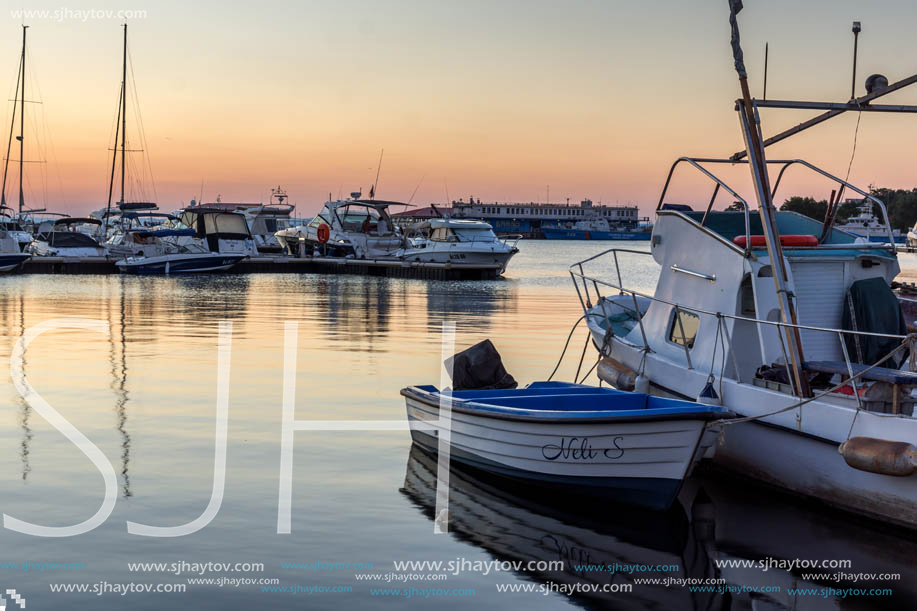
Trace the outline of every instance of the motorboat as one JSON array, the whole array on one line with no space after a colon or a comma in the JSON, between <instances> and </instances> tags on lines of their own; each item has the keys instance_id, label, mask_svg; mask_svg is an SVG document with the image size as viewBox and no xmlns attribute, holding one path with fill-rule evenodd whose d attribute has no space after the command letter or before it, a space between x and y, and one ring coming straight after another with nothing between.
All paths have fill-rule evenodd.
<instances>
[{"instance_id":1,"label":"motorboat","mask_svg":"<svg viewBox=\"0 0 917 611\"><path fill-rule=\"evenodd\" d=\"M763 140L759 109L774 108L821 110L825 119L869 101L885 90L870 76L866 95L842 104L753 99L749 92L740 49L735 2L732 6L733 47L743 93L736 105L746 149L724 158L681 157L671 167L656 209L657 218L648 250L611 249L573 265L570 270L600 362L597 375L617 387L684 399L706 396L741 416L725 426L713 460L721 467L850 512L917 530L917 421L914 414L916 374L909 370L906 354L915 354L899 305L889 286L900 270L886 205L873 194L802 159L766 159L765 144L789 137L813 123L809 122ZM868 241L836 228L830 213L823 222L775 207L782 181L789 169L801 169L867 201L881 212L884 242ZM671 202L666 198L676 169L692 169L711 182L712 193L695 211L683 201ZM718 168L742 164L750 170L757 208L718 175ZM733 211L713 210L718 192L728 194ZM646 274L656 272L655 289L644 289ZM881 112L915 111L915 107L884 107Z\"/></svg>"},{"instance_id":2,"label":"motorboat","mask_svg":"<svg viewBox=\"0 0 917 611\"><path fill-rule=\"evenodd\" d=\"M278 254L283 252L283 247L275 235L278 231L282 231L293 226L291 216L295 209L294 205L284 203L289 195L279 186L271 190L271 199L268 205L263 204L235 210L244 214L257 249L259 253L270 254Z\"/></svg>"},{"instance_id":3,"label":"motorboat","mask_svg":"<svg viewBox=\"0 0 917 611\"><path fill-rule=\"evenodd\" d=\"M142 230L131 232L134 239L147 240L156 245L155 254L129 256L115 263L121 272L149 275L156 274L180 274L222 271L230 268L242 261L257 254L245 217L241 214L205 207L186 208L172 228Z\"/></svg>"},{"instance_id":4,"label":"motorboat","mask_svg":"<svg viewBox=\"0 0 917 611\"><path fill-rule=\"evenodd\" d=\"M5 236L14 240L20 252L24 252L32 240L32 236L22 225L9 208L0 208L0 232L3 232Z\"/></svg>"},{"instance_id":5,"label":"motorboat","mask_svg":"<svg viewBox=\"0 0 917 611\"><path fill-rule=\"evenodd\" d=\"M389 206L406 204L370 199L360 199L361 192L353 192L350 199L326 202L321 210L308 224L279 231L274 235L287 253L300 256L310 256L317 252L325 256L350 257L360 259L396 259L403 246L403 241L388 212Z\"/></svg>"},{"instance_id":6,"label":"motorboat","mask_svg":"<svg viewBox=\"0 0 917 611\"><path fill-rule=\"evenodd\" d=\"M18 269L22 263L30 258L31 254L27 252L23 252L20 247L20 243L14 234L3 228L0 228L0 272L9 272Z\"/></svg>"},{"instance_id":7,"label":"motorboat","mask_svg":"<svg viewBox=\"0 0 917 611\"><path fill-rule=\"evenodd\" d=\"M103 257L107 255L107 249L89 234L101 227L102 223L99 219L88 217L66 217L51 221L45 221L39 225L27 251L34 256L85 257Z\"/></svg>"},{"instance_id":8,"label":"motorboat","mask_svg":"<svg viewBox=\"0 0 917 611\"><path fill-rule=\"evenodd\" d=\"M483 221L447 218L437 218L417 223L406 229L405 248L396 254L406 261L456 264L491 265L498 266L500 274L504 272L509 261L518 251L517 243L521 236L497 237L494 233L491 225Z\"/></svg>"},{"instance_id":9,"label":"motorboat","mask_svg":"<svg viewBox=\"0 0 917 611\"><path fill-rule=\"evenodd\" d=\"M113 257L150 256L177 252L181 245L179 241L183 238L192 237L197 234L194 230L181 226L178 216L157 212L124 212L118 214L105 244Z\"/></svg>"},{"instance_id":10,"label":"motorboat","mask_svg":"<svg viewBox=\"0 0 917 611\"><path fill-rule=\"evenodd\" d=\"M428 384L402 389L413 441L427 452L437 453L439 438L449 422L452 460L495 474L568 493L604 498L659 510L668 508L674 501L684 479L715 440L716 434L706 423L729 415L722 407L611 389L561 382L535 382L522 389L457 390L443 393ZM450 402L450 417L444 420L440 404L445 400Z\"/></svg>"}]
</instances>

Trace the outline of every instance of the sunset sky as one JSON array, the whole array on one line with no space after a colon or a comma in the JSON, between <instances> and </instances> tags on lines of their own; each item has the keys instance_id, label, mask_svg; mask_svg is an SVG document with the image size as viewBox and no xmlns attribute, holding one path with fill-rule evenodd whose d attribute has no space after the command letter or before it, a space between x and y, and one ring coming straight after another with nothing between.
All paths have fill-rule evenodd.
<instances>
[{"instance_id":1,"label":"sunset sky","mask_svg":"<svg viewBox=\"0 0 917 611\"><path fill-rule=\"evenodd\" d=\"M725 156L742 147L733 101L740 94L730 52L727 0L631 1L463 0L193 2L119 0L28 2L9 0L11 10L146 10L146 18L128 19L131 55L158 204L169 211L203 191L205 201L266 201L271 186L283 185L302 214L312 214L329 195L370 188L381 149L385 149L378 198L407 200L423 178L413 202L424 204L473 195L488 201L544 201L548 184L552 201L591 199L608 203L635 203L650 214L670 163L679 155ZM27 203L82 213L104 205L107 195L111 144L120 84L122 19L26 18L29 29L29 98L43 103L27 105L26 158L48 161L27 166ZM892 82L917 71L917 5L911 2L747 0L739 19L753 94L761 96L765 40L770 42L768 97L844 101L849 98L853 20L863 21L856 92L870 73L881 72ZM851 176L853 183L912 188L917 184L913 163L917 116L863 114ZM849 113L769 150L772 157L804 157L843 177L850 158L856 115ZM0 22L0 83L12 99L19 60L22 19L7 11ZM803 120L815 113L769 110L763 116L766 135ZM827 197L831 187L802 175L786 184L791 192ZM683 200L708 191L686 179L673 195ZM916 87L884 98L883 102L917 103ZM138 123L129 109L129 148L139 148ZM12 103L7 101L0 130L6 145ZM727 171L739 187L746 185L746 168ZM15 203L18 184L12 179L6 198Z\"/></svg>"}]
</instances>

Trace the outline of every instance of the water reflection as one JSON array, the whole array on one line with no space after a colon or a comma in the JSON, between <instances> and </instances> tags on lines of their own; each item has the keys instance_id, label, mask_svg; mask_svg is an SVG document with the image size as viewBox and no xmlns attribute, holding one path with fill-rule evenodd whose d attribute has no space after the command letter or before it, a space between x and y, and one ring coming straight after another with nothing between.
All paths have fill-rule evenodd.
<instances>
[{"instance_id":1,"label":"water reflection","mask_svg":"<svg viewBox=\"0 0 917 611\"><path fill-rule=\"evenodd\" d=\"M851 565L844 573L910 573L917 542L803 506L770 491L724 479L722 475L691 478L682 493L680 504L663 514L580 500L549 498L454 463L450 477L450 533L458 539L484 549L499 561L564 560L564 570L523 573L543 583L576 584L633 584L631 594L575 594L576 603L585 608L698 609L711 610L916 608L917 585L902 581L849 582L801 578L806 569L719 568L717 563L725 560L798 559L850 559ZM415 446L411 448L402 492L431 520L435 505L436 461ZM861 599L832 596L789 595L788 588L893 588L893 597ZM640 584L635 579L666 577L676 579L723 579L732 592L691 592L687 587ZM667 570L634 572L593 570L580 565L636 565L668 566Z\"/></svg>"},{"instance_id":2,"label":"water reflection","mask_svg":"<svg viewBox=\"0 0 917 611\"><path fill-rule=\"evenodd\" d=\"M110 358L112 378L111 387L115 396L115 405L114 410L116 415L117 429L121 438L121 466L122 494L125 499L132 496L129 471L131 449L131 438L127 428L127 406L130 397L127 388L127 372L126 303L126 296L122 282L120 287L118 303L118 330L117 335L111 327L111 317L109 321L110 335Z\"/></svg>"}]
</instances>

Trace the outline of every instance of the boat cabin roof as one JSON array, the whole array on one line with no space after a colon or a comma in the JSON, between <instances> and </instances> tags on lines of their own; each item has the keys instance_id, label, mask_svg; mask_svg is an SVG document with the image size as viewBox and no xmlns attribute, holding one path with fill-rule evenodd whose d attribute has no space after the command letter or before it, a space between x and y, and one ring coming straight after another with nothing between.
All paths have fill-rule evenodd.
<instances>
[{"instance_id":1,"label":"boat cabin roof","mask_svg":"<svg viewBox=\"0 0 917 611\"><path fill-rule=\"evenodd\" d=\"M740 211L711 211L705 215L703 211L687 211L664 209L659 214L675 214L684 216L733 244L737 238L746 236L745 213ZM820 237L823 230L822 222L791 211L776 211L777 232L782 236L809 236ZM818 251L831 250L835 253L857 243L859 237L833 226L825 239L818 247L801 248L797 246L784 246L784 252L792 250L796 254ZM763 232L761 217L753 211L749 215L749 232L751 236L761 236ZM870 254L881 254L883 250L880 243L876 243ZM752 250L766 250L766 246L757 246L753 241ZM858 250L857 255L864 254Z\"/></svg>"},{"instance_id":2,"label":"boat cabin roof","mask_svg":"<svg viewBox=\"0 0 917 611\"><path fill-rule=\"evenodd\" d=\"M96 218L90 217L68 217L59 219L54 222L55 226L61 225L84 224L89 224L102 225L102 221Z\"/></svg>"}]
</instances>

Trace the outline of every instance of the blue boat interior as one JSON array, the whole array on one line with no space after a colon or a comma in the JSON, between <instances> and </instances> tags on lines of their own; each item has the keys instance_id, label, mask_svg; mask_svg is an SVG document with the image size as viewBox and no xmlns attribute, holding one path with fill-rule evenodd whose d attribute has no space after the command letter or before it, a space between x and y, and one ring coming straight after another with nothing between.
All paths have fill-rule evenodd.
<instances>
[{"instance_id":1,"label":"blue boat interior","mask_svg":"<svg viewBox=\"0 0 917 611\"><path fill-rule=\"evenodd\" d=\"M630 418L644 416L675 416L722 417L730 413L725 408L692 402L606 388L562 382L535 382L524 388L457 391L451 393L453 405L469 410L488 412L493 415L506 414L538 416L550 414L553 418L574 419L581 417L613 417ZM430 384L411 387L438 402L440 394L438 389Z\"/></svg>"}]
</instances>

